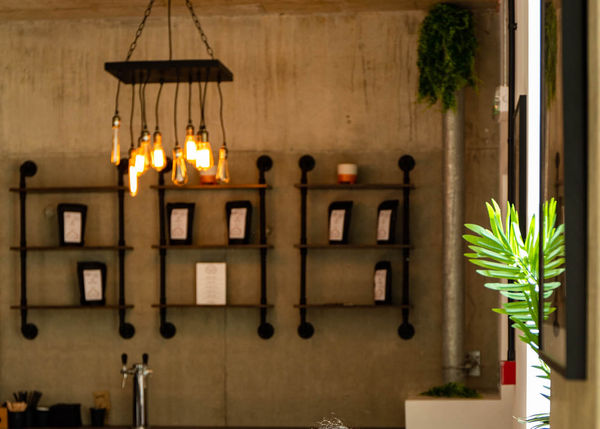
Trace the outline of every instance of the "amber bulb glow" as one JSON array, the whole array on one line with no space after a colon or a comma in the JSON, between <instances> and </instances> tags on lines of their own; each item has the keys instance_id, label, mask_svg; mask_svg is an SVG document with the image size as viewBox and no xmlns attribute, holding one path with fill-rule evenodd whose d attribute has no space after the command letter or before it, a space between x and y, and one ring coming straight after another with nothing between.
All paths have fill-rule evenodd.
<instances>
[{"instance_id":1,"label":"amber bulb glow","mask_svg":"<svg viewBox=\"0 0 600 429\"><path fill-rule=\"evenodd\" d=\"M229 183L230 179L229 169L228 164L228 150L226 146L222 146L219 150L219 156L217 170L216 178L219 183Z\"/></svg>"},{"instance_id":2,"label":"amber bulb glow","mask_svg":"<svg viewBox=\"0 0 600 429\"><path fill-rule=\"evenodd\" d=\"M193 164L197 157L197 146L196 139L194 133L194 128L191 124L186 127L186 135L184 145L184 152L185 150L184 156L187 161Z\"/></svg>"},{"instance_id":3,"label":"amber bulb glow","mask_svg":"<svg viewBox=\"0 0 600 429\"><path fill-rule=\"evenodd\" d=\"M120 125L121 121L119 115L114 115L112 119L112 139L111 160L111 164L118 165L120 161L120 144L119 133Z\"/></svg>"},{"instance_id":4,"label":"amber bulb glow","mask_svg":"<svg viewBox=\"0 0 600 429\"><path fill-rule=\"evenodd\" d=\"M198 142L196 156L196 168L199 170L207 170L211 168L214 164L214 162L211 145L210 145L208 136L208 132L205 128L201 128L198 135Z\"/></svg>"},{"instance_id":5,"label":"amber bulb glow","mask_svg":"<svg viewBox=\"0 0 600 429\"><path fill-rule=\"evenodd\" d=\"M185 185L188 180L187 169L183 152L183 149L179 146L177 144L173 150L172 182L176 185L179 186Z\"/></svg>"},{"instance_id":6,"label":"amber bulb glow","mask_svg":"<svg viewBox=\"0 0 600 429\"><path fill-rule=\"evenodd\" d=\"M151 155L151 136L149 132L145 130L142 136L142 142L141 146L144 157L144 172L148 170L152 166Z\"/></svg>"},{"instance_id":7,"label":"amber bulb glow","mask_svg":"<svg viewBox=\"0 0 600 429\"><path fill-rule=\"evenodd\" d=\"M144 173L145 161L144 151L143 148L140 142L140 146L135 150L134 160L134 165L138 174L138 175L142 175Z\"/></svg>"},{"instance_id":8,"label":"amber bulb glow","mask_svg":"<svg viewBox=\"0 0 600 429\"><path fill-rule=\"evenodd\" d=\"M128 170L129 180L129 191L131 196L134 197L138 194L138 174L135 163L136 155L136 150L132 148L129 153L130 153Z\"/></svg>"},{"instance_id":9,"label":"amber bulb glow","mask_svg":"<svg viewBox=\"0 0 600 429\"><path fill-rule=\"evenodd\" d=\"M156 171L161 171L165 168L166 164L166 158L164 149L162 145L162 136L160 131L155 131L153 138L154 142L151 154L151 158L152 166Z\"/></svg>"}]
</instances>

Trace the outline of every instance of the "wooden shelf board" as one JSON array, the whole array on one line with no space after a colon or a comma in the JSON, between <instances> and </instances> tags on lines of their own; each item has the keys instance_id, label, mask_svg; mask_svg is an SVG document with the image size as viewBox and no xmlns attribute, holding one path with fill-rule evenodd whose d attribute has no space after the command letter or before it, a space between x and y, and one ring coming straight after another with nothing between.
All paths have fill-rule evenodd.
<instances>
[{"instance_id":1,"label":"wooden shelf board","mask_svg":"<svg viewBox=\"0 0 600 429\"><path fill-rule=\"evenodd\" d=\"M186 185L182 186L168 185L151 185L151 189L177 190L181 191L190 190L238 190L261 189L269 189L272 187L267 184L216 184L212 185Z\"/></svg>"},{"instance_id":2,"label":"wooden shelf board","mask_svg":"<svg viewBox=\"0 0 600 429\"><path fill-rule=\"evenodd\" d=\"M9 250L18 251L24 250L29 251L69 251L80 250L87 251L110 250L133 250L133 247L129 246L96 245L86 245L84 246L27 246L23 247L19 246L11 246Z\"/></svg>"},{"instance_id":3,"label":"wooden shelf board","mask_svg":"<svg viewBox=\"0 0 600 429\"><path fill-rule=\"evenodd\" d=\"M25 306L17 305L11 305L9 309L18 310L42 310L46 309L63 310L79 309L102 310L125 309L131 309L135 307L132 305L113 305L107 304L105 305L29 305Z\"/></svg>"},{"instance_id":4,"label":"wooden shelf board","mask_svg":"<svg viewBox=\"0 0 600 429\"><path fill-rule=\"evenodd\" d=\"M393 304L384 304L380 305L370 304L364 304L342 303L318 303L314 304L295 304L294 307L297 308L411 308L411 305Z\"/></svg>"},{"instance_id":5,"label":"wooden shelf board","mask_svg":"<svg viewBox=\"0 0 600 429\"><path fill-rule=\"evenodd\" d=\"M8 188L12 192L21 192L23 191L27 193L108 193L120 191L128 191L128 188L124 186L66 186L64 187L37 187L15 188Z\"/></svg>"},{"instance_id":6,"label":"wooden shelf board","mask_svg":"<svg viewBox=\"0 0 600 429\"><path fill-rule=\"evenodd\" d=\"M408 244L335 244L321 243L319 244L295 244L294 247L301 249L305 248L308 249L409 249L413 247Z\"/></svg>"},{"instance_id":7,"label":"wooden shelf board","mask_svg":"<svg viewBox=\"0 0 600 429\"><path fill-rule=\"evenodd\" d=\"M265 244L231 244L233 245L225 244L200 244L196 245L192 244L193 245L152 245L152 248L157 249L171 249L186 250L199 249L269 249L273 248L273 245Z\"/></svg>"},{"instance_id":8,"label":"wooden shelf board","mask_svg":"<svg viewBox=\"0 0 600 429\"><path fill-rule=\"evenodd\" d=\"M203 304L190 304L177 303L173 304L152 304L152 308L271 308L274 306L271 304L227 304L223 305Z\"/></svg>"},{"instance_id":9,"label":"wooden shelf board","mask_svg":"<svg viewBox=\"0 0 600 429\"><path fill-rule=\"evenodd\" d=\"M366 183L348 184L326 183L310 183L308 184L295 184L294 186L299 189L328 190L338 190L342 189L347 190L375 190L398 189L403 189L405 188L414 189L414 184L393 183L371 184Z\"/></svg>"}]
</instances>

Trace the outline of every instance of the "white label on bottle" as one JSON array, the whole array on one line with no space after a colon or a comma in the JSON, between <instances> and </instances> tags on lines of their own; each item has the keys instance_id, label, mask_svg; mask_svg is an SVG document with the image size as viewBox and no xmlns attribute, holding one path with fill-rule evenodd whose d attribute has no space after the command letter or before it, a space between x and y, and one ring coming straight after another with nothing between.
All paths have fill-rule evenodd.
<instances>
[{"instance_id":1,"label":"white label on bottle","mask_svg":"<svg viewBox=\"0 0 600 429\"><path fill-rule=\"evenodd\" d=\"M233 208L230 213L229 226L229 239L244 239L245 237L246 220L247 208Z\"/></svg>"},{"instance_id":2,"label":"white label on bottle","mask_svg":"<svg viewBox=\"0 0 600 429\"><path fill-rule=\"evenodd\" d=\"M83 271L84 293L84 297L86 301L98 301L102 300L102 274L101 270L97 269Z\"/></svg>"},{"instance_id":3,"label":"white label on bottle","mask_svg":"<svg viewBox=\"0 0 600 429\"><path fill-rule=\"evenodd\" d=\"M340 209L332 210L330 215L329 234L329 239L335 241L343 241L344 226L344 222L346 210Z\"/></svg>"},{"instance_id":4,"label":"white label on bottle","mask_svg":"<svg viewBox=\"0 0 600 429\"><path fill-rule=\"evenodd\" d=\"M196 304L222 305L226 305L226 263L196 263Z\"/></svg>"},{"instance_id":5,"label":"white label on bottle","mask_svg":"<svg viewBox=\"0 0 600 429\"><path fill-rule=\"evenodd\" d=\"M385 210L380 210L379 212L377 228L377 240L389 240L390 232L391 221L392 209L387 209Z\"/></svg>"},{"instance_id":6,"label":"white label on bottle","mask_svg":"<svg viewBox=\"0 0 600 429\"><path fill-rule=\"evenodd\" d=\"M64 228L63 235L63 239L65 243L82 243L82 212L69 212L67 211L63 213Z\"/></svg>"},{"instance_id":7,"label":"white label on bottle","mask_svg":"<svg viewBox=\"0 0 600 429\"><path fill-rule=\"evenodd\" d=\"M386 301L386 290L387 270L385 269L375 270L374 281L374 297L375 301Z\"/></svg>"},{"instance_id":8,"label":"white label on bottle","mask_svg":"<svg viewBox=\"0 0 600 429\"><path fill-rule=\"evenodd\" d=\"M188 208L180 208L178 209L174 209L171 211L170 224L170 238L176 240L183 240L187 239L188 223Z\"/></svg>"}]
</instances>

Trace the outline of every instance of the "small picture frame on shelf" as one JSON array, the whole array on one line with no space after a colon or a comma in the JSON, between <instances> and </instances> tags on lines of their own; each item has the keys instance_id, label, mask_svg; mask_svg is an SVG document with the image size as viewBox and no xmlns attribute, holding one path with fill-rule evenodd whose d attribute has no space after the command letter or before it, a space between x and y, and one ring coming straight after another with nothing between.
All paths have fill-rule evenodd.
<instances>
[{"instance_id":1,"label":"small picture frame on shelf","mask_svg":"<svg viewBox=\"0 0 600 429\"><path fill-rule=\"evenodd\" d=\"M87 210L87 206L82 204L60 203L57 207L59 226L59 240L60 246L84 246L84 236Z\"/></svg>"},{"instance_id":2,"label":"small picture frame on shelf","mask_svg":"<svg viewBox=\"0 0 600 429\"><path fill-rule=\"evenodd\" d=\"M80 296L80 301L81 305L105 305L106 275L106 266L103 262L89 261L77 262L77 269L79 282Z\"/></svg>"},{"instance_id":3,"label":"small picture frame on shelf","mask_svg":"<svg viewBox=\"0 0 600 429\"><path fill-rule=\"evenodd\" d=\"M377 244L394 244L395 240L397 215L397 210L399 202L398 200L385 200L378 206L377 227Z\"/></svg>"},{"instance_id":4,"label":"small picture frame on shelf","mask_svg":"<svg viewBox=\"0 0 600 429\"><path fill-rule=\"evenodd\" d=\"M184 203L179 202L175 203L167 203L166 207L167 213L169 245L188 245L192 244L192 231L195 206L195 203Z\"/></svg>"},{"instance_id":5,"label":"small picture frame on shelf","mask_svg":"<svg viewBox=\"0 0 600 429\"><path fill-rule=\"evenodd\" d=\"M328 212L329 214L328 230L329 234L329 244L348 244L348 239L351 213L353 202L351 201L339 201L337 202L332 202L329 206Z\"/></svg>"},{"instance_id":6,"label":"small picture frame on shelf","mask_svg":"<svg viewBox=\"0 0 600 429\"><path fill-rule=\"evenodd\" d=\"M226 262L198 262L196 265L196 305L226 305Z\"/></svg>"},{"instance_id":7,"label":"small picture frame on shelf","mask_svg":"<svg viewBox=\"0 0 600 429\"><path fill-rule=\"evenodd\" d=\"M375 265L374 276L374 301L376 305L392 305L392 290L391 285L392 281L391 276L391 265L390 261L380 261Z\"/></svg>"},{"instance_id":8,"label":"small picture frame on shelf","mask_svg":"<svg viewBox=\"0 0 600 429\"><path fill-rule=\"evenodd\" d=\"M227 228L229 244L248 244L250 240L251 224L252 205L250 201L245 200L241 201L232 201L226 203Z\"/></svg>"}]
</instances>

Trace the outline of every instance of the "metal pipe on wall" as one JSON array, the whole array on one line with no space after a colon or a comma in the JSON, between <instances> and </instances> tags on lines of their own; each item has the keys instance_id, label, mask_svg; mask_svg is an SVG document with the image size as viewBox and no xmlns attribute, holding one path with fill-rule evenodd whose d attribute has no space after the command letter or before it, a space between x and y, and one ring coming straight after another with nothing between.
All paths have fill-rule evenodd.
<instances>
[{"instance_id":1,"label":"metal pipe on wall","mask_svg":"<svg viewBox=\"0 0 600 429\"><path fill-rule=\"evenodd\" d=\"M442 333L443 377L445 382L459 382L464 380L464 373L461 368L464 362L464 260L463 253L464 193L464 90L457 92L457 105L456 110L449 110L443 114L443 177L444 183L443 194L443 314Z\"/></svg>"}]
</instances>

